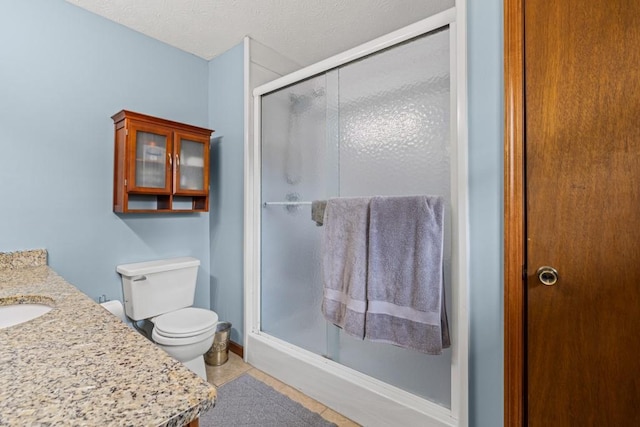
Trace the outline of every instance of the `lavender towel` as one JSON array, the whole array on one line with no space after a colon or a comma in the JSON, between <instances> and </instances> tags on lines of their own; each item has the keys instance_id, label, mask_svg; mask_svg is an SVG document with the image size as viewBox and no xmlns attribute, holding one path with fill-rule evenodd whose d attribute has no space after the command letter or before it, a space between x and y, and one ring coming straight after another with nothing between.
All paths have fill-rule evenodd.
<instances>
[{"instance_id":1,"label":"lavender towel","mask_svg":"<svg viewBox=\"0 0 640 427\"><path fill-rule=\"evenodd\" d=\"M369 198L335 198L328 200L324 214L324 227L322 239L322 252L324 291L322 306L322 313L328 321L340 327L348 334L361 339L364 338L366 304L367 251L369 220Z\"/></svg>"},{"instance_id":2,"label":"lavender towel","mask_svg":"<svg viewBox=\"0 0 640 427\"><path fill-rule=\"evenodd\" d=\"M375 197L371 199L370 215L367 297L368 305L366 316L366 338L372 341L385 342L431 354L441 354L442 349L450 346L443 282L444 202L440 196L413 196L409 197Z\"/></svg>"}]
</instances>

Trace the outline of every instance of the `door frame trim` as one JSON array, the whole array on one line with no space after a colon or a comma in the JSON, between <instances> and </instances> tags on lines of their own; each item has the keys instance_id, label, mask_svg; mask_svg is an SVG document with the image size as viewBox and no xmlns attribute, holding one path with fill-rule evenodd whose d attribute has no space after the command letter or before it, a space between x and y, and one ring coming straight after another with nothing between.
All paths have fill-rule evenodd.
<instances>
[{"instance_id":1,"label":"door frame trim","mask_svg":"<svg viewBox=\"0 0 640 427\"><path fill-rule=\"evenodd\" d=\"M526 415L525 380L525 358L526 354L525 329L525 302L524 269L526 265L525 238L525 164L524 93L524 0L504 0L504 109L505 113L504 134L504 426L520 426L525 424Z\"/></svg>"}]
</instances>

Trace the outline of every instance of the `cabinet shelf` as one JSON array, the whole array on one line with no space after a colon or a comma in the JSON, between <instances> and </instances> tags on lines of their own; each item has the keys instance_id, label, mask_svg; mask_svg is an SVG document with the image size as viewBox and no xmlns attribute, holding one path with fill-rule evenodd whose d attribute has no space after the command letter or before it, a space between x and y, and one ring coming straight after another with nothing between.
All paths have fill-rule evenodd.
<instances>
[{"instance_id":1,"label":"cabinet shelf","mask_svg":"<svg viewBox=\"0 0 640 427\"><path fill-rule=\"evenodd\" d=\"M209 159L211 130L142 114L123 110L113 116L115 128L115 156L113 210L118 213L168 213L209 212Z\"/></svg>"},{"instance_id":2,"label":"cabinet shelf","mask_svg":"<svg viewBox=\"0 0 640 427\"><path fill-rule=\"evenodd\" d=\"M166 163L163 161L154 160L136 159L137 162L140 162L150 164L158 164L163 165Z\"/></svg>"}]
</instances>

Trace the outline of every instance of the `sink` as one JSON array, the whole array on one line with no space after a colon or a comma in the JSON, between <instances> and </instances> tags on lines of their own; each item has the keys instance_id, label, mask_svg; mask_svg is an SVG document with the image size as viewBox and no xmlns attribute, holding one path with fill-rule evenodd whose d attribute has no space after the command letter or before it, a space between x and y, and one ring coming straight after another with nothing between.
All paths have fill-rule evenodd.
<instances>
[{"instance_id":1,"label":"sink","mask_svg":"<svg viewBox=\"0 0 640 427\"><path fill-rule=\"evenodd\" d=\"M45 314L53 309L53 300L45 297L29 297L21 296L17 298L4 298L0 299L0 329L17 325L37 318Z\"/></svg>"}]
</instances>

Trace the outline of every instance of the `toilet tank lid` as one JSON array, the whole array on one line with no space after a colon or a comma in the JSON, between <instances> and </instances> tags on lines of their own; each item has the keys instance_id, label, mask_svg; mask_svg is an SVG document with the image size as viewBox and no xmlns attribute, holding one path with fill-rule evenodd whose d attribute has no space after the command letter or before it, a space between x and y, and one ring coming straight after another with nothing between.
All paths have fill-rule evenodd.
<instances>
[{"instance_id":1,"label":"toilet tank lid","mask_svg":"<svg viewBox=\"0 0 640 427\"><path fill-rule=\"evenodd\" d=\"M116 269L118 273L122 274L124 276L131 277L140 275L149 274L165 271L169 271L184 268L200 266L200 262L198 259L191 257L178 257L176 258L158 260L143 262L118 265Z\"/></svg>"}]
</instances>

